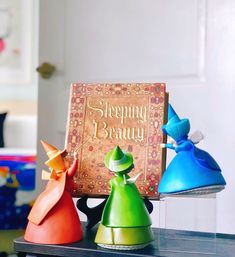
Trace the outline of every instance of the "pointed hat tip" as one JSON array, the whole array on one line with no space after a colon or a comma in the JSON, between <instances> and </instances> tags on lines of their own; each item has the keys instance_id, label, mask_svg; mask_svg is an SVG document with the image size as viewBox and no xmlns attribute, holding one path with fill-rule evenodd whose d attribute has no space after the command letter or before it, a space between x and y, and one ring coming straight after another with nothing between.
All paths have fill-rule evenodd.
<instances>
[{"instance_id":1,"label":"pointed hat tip","mask_svg":"<svg viewBox=\"0 0 235 257\"><path fill-rule=\"evenodd\" d=\"M112 153L112 159L114 160L118 160L122 158L124 154L123 153L123 152L119 146L117 145L114 149Z\"/></svg>"},{"instance_id":2,"label":"pointed hat tip","mask_svg":"<svg viewBox=\"0 0 235 257\"><path fill-rule=\"evenodd\" d=\"M57 150L57 148L56 148L45 141L41 140L41 143L43 147L46 152Z\"/></svg>"},{"instance_id":3,"label":"pointed hat tip","mask_svg":"<svg viewBox=\"0 0 235 257\"><path fill-rule=\"evenodd\" d=\"M179 118L177 114L173 108L171 104L168 104L168 121L173 117L180 119Z\"/></svg>"},{"instance_id":4,"label":"pointed hat tip","mask_svg":"<svg viewBox=\"0 0 235 257\"><path fill-rule=\"evenodd\" d=\"M122 149L118 146L120 145L116 145L115 150L120 150Z\"/></svg>"}]
</instances>

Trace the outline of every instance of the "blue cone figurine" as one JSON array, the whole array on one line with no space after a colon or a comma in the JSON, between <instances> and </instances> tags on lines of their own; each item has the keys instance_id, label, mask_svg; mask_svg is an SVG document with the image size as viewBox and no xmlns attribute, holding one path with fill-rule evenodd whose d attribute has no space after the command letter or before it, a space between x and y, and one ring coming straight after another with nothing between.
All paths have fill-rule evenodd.
<instances>
[{"instance_id":1,"label":"blue cone figurine","mask_svg":"<svg viewBox=\"0 0 235 257\"><path fill-rule=\"evenodd\" d=\"M175 150L176 154L164 173L161 180L157 191L161 194L206 194L219 192L224 189L226 183L221 173L221 169L215 160L210 155L210 154L196 147L194 142L187 137L190 130L190 123L188 119L180 119L170 104L168 105L168 120L167 124L163 125L162 129L164 133L174 139L175 143L164 144L163 147L169 148Z\"/></svg>"}]
</instances>

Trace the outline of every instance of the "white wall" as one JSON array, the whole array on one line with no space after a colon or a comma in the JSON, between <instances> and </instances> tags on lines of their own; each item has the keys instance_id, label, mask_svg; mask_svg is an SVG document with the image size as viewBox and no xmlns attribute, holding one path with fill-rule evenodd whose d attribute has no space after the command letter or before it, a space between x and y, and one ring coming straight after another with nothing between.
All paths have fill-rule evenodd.
<instances>
[{"instance_id":1,"label":"white wall","mask_svg":"<svg viewBox=\"0 0 235 257\"><path fill-rule=\"evenodd\" d=\"M170 0L166 1L158 0L101 0L97 1L89 0L49 1L43 0L39 2L41 8L40 21L40 55L41 61L50 61L57 66L58 72L56 76L49 81L40 80L39 93L39 138L48 136L52 143L58 144L60 138L65 128L69 87L70 82L82 81L89 82L165 81L170 95L170 100L181 117L191 118L192 130L201 129L207 137L200 146L207 150L218 160L228 184L225 190L217 195L217 232L235 234L235 207L233 203L235 194L235 184L233 168L233 157L235 138L231 131L235 124L234 110L235 78L235 1L231 0ZM179 204L174 213L174 219L171 223L172 227L180 225L184 229L184 220L175 218L182 216L181 211L187 212L185 203ZM199 208L204 210L205 219L201 219L200 229L210 230L208 223L210 208L206 204ZM153 223L157 227L159 219L158 203L154 202L155 209L152 215ZM41 169L44 156L39 147L39 169ZM195 201L190 204L187 208L193 208ZM53 124L50 123L53 114ZM39 188L43 187L39 181ZM196 228L192 223L191 227Z\"/></svg>"},{"instance_id":2,"label":"white wall","mask_svg":"<svg viewBox=\"0 0 235 257\"><path fill-rule=\"evenodd\" d=\"M13 24L17 26L16 31L23 31L21 42L19 42L19 47L24 46L20 49L22 57L21 60L23 64L19 71L12 71L5 68L7 75L0 69L0 101L5 103L7 110L8 102L12 109L14 101L20 102L20 104L24 101L32 101L36 102L37 98L37 76L36 72L38 52L38 0L33 1L27 0L21 0L19 6L22 10L18 10L19 14L23 14L20 20L19 24ZM6 7L10 6L15 2L2 1L0 4L1 7ZM17 11L13 9L13 13ZM13 112L17 109L17 104L16 107Z\"/></svg>"}]
</instances>

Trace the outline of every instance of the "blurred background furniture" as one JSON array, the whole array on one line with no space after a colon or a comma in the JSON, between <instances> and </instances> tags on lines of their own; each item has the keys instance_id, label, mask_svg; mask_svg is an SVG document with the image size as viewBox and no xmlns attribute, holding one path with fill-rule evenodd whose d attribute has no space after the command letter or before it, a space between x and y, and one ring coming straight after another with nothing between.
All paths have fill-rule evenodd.
<instances>
[{"instance_id":1,"label":"blurred background furniture","mask_svg":"<svg viewBox=\"0 0 235 257\"><path fill-rule=\"evenodd\" d=\"M36 116L7 116L3 127L5 147L0 148L0 253L13 253L13 239L23 234L27 221L27 217L32 203L35 198L35 182L36 160Z\"/></svg>"}]
</instances>

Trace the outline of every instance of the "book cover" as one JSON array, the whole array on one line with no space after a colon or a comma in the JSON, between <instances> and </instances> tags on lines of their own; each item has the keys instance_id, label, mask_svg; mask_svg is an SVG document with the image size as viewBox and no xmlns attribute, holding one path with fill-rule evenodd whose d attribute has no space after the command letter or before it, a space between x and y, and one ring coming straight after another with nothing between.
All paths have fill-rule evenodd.
<instances>
[{"instance_id":1,"label":"book cover","mask_svg":"<svg viewBox=\"0 0 235 257\"><path fill-rule=\"evenodd\" d=\"M71 85L70 97L66 135L66 148L68 151L68 160L71 161L75 150L78 153L79 165L76 175L74 177L74 185L73 196L80 196L84 195L95 196L103 196L109 194L109 180L115 175L104 166L104 156L118 144L125 151L129 152L133 155L135 168L128 174L132 177L141 172L136 184L141 194L152 199L158 198L157 189L165 163L165 156L164 149L161 149L160 144L166 141L160 127L165 123L167 106L167 96L164 83L146 83L92 84L76 83Z\"/></svg>"}]
</instances>

